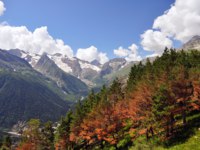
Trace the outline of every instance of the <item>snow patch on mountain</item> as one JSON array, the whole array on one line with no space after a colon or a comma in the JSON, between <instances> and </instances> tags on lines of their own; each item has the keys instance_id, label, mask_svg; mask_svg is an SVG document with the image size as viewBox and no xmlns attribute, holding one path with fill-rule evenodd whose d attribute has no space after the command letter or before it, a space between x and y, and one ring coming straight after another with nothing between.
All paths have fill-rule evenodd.
<instances>
[{"instance_id":1,"label":"snow patch on mountain","mask_svg":"<svg viewBox=\"0 0 200 150\"><path fill-rule=\"evenodd\" d=\"M29 64L33 67L34 67L40 58L41 56L37 54L33 53L29 53L24 51L21 51L21 58L22 58L29 62Z\"/></svg>"},{"instance_id":2,"label":"snow patch on mountain","mask_svg":"<svg viewBox=\"0 0 200 150\"><path fill-rule=\"evenodd\" d=\"M35 54L30 55L28 56L32 56L31 59L30 63L32 67L33 66L34 67L41 57L42 56Z\"/></svg>"},{"instance_id":3,"label":"snow patch on mountain","mask_svg":"<svg viewBox=\"0 0 200 150\"><path fill-rule=\"evenodd\" d=\"M100 72L101 68L98 67L89 63L79 61L80 65L82 69L88 68L94 70L98 72Z\"/></svg>"},{"instance_id":4,"label":"snow patch on mountain","mask_svg":"<svg viewBox=\"0 0 200 150\"><path fill-rule=\"evenodd\" d=\"M56 55L52 55L54 56L48 55L49 58L52 59L59 68L68 73L72 73L73 72L72 69L68 64L64 63L62 59L65 57L61 55L62 56Z\"/></svg>"}]
</instances>

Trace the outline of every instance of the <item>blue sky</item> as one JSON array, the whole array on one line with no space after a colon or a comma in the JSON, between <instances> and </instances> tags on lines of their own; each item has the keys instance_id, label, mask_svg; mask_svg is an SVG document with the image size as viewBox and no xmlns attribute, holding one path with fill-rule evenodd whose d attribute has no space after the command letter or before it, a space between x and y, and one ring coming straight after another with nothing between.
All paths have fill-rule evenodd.
<instances>
[{"instance_id":1,"label":"blue sky","mask_svg":"<svg viewBox=\"0 0 200 150\"><path fill-rule=\"evenodd\" d=\"M172 48L170 47L180 48L182 44L186 42L196 35L200 35L200 13L199 8L200 4L200 0L124 0L78 0L41 0L43 1L36 0L32 1L22 0L0 0L0 48L5 50L17 48L33 53L42 54L44 51L50 54L61 53L70 57L77 57L90 62L95 59L100 61L102 64L114 57L123 57L128 61L133 61L140 60L145 57L158 55L162 54L165 47Z\"/></svg>"},{"instance_id":2,"label":"blue sky","mask_svg":"<svg viewBox=\"0 0 200 150\"><path fill-rule=\"evenodd\" d=\"M140 46L140 40L141 42L140 36L144 31L152 27L155 18L161 15L170 8L170 5L174 3L174 0L128 0L124 1L120 0L59 0L36 0L32 1L22 0L5 0L4 3L7 10L1 18L1 22L5 21L9 23L9 25L16 26L26 26L29 30L33 31L37 28L43 26L47 26L49 34L53 37L62 39L67 45L71 46L75 53L78 48L86 48L93 45L103 52L106 52L110 59L116 56L113 55L113 50L120 46L127 47L134 43ZM139 54L143 56L151 53L145 51L140 47Z\"/></svg>"}]
</instances>

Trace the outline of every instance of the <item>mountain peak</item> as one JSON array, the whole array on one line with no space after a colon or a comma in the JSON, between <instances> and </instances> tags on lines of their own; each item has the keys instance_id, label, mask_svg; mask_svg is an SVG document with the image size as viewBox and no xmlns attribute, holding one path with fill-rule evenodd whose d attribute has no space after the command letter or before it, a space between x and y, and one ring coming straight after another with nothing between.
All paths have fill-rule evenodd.
<instances>
[{"instance_id":1,"label":"mountain peak","mask_svg":"<svg viewBox=\"0 0 200 150\"><path fill-rule=\"evenodd\" d=\"M92 61L91 64L96 66L100 66L101 65L99 61L95 59L95 60Z\"/></svg>"},{"instance_id":2,"label":"mountain peak","mask_svg":"<svg viewBox=\"0 0 200 150\"><path fill-rule=\"evenodd\" d=\"M197 36L193 36L190 41L199 40L200 40L200 35L195 35Z\"/></svg>"},{"instance_id":3,"label":"mountain peak","mask_svg":"<svg viewBox=\"0 0 200 150\"><path fill-rule=\"evenodd\" d=\"M188 50L191 49L195 49L200 50L200 36L198 35L197 35L193 37L187 42L182 46L182 49Z\"/></svg>"}]
</instances>

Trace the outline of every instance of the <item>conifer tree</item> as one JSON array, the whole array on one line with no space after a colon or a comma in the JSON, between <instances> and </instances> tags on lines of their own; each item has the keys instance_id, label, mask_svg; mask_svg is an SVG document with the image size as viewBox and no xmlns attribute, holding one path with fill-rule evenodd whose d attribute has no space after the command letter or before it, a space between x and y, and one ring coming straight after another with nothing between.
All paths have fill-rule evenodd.
<instances>
[{"instance_id":1,"label":"conifer tree","mask_svg":"<svg viewBox=\"0 0 200 150\"><path fill-rule=\"evenodd\" d=\"M155 118L156 124L158 124L160 129L161 128L164 127L166 132L166 136L170 136L169 135L172 130L173 126L173 122L174 118L172 112L172 111L174 107L174 101L171 95L170 96L170 92L165 85L161 85L160 87L153 97L153 101L152 110ZM171 126L171 130L169 129Z\"/></svg>"}]
</instances>

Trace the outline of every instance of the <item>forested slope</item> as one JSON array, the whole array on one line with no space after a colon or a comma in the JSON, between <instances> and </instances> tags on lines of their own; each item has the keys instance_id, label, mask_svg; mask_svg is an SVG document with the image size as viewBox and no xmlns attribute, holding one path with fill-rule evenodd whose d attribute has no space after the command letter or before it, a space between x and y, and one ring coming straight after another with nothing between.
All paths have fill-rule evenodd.
<instances>
[{"instance_id":1,"label":"forested slope","mask_svg":"<svg viewBox=\"0 0 200 150\"><path fill-rule=\"evenodd\" d=\"M165 49L164 53L152 63L148 60L145 66L141 63L132 67L127 83L124 89L118 79L114 80L110 87L103 86L100 92L98 93L91 92L85 100L78 103L75 110L68 113L65 117L60 120L60 124L56 130L55 135L51 134L51 138L45 141L51 145L43 144L46 131L42 132L39 130L40 126L31 126L26 130L28 131L34 128L37 134L33 134L28 132L23 133L24 137L19 149L24 149L28 147L46 147L50 146L56 149L139 149L147 147L162 147L169 148L177 144L184 143L187 139L193 135L200 126L199 120L200 118L200 52L195 50L187 51L181 51L177 52L174 50Z\"/></svg>"}]
</instances>

